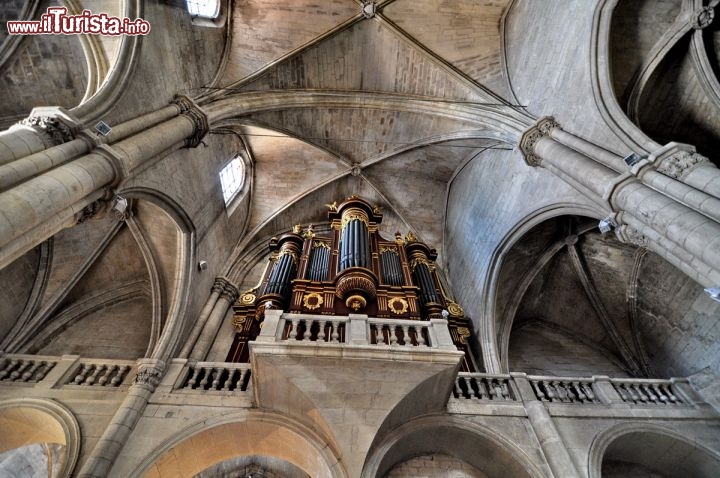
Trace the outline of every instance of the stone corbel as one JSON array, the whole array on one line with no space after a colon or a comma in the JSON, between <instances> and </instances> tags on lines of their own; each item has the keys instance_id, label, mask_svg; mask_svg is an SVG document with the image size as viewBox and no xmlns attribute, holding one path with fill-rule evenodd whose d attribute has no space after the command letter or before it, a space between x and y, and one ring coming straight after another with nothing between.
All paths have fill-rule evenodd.
<instances>
[{"instance_id":1,"label":"stone corbel","mask_svg":"<svg viewBox=\"0 0 720 478\"><path fill-rule=\"evenodd\" d=\"M178 105L180 109L180 114L190 119L194 125L194 131L192 135L185 140L185 147L192 148L197 147L200 143L202 139L209 131L209 125L207 116L197 104L190 98L184 95L176 95L171 103Z\"/></svg>"},{"instance_id":2,"label":"stone corbel","mask_svg":"<svg viewBox=\"0 0 720 478\"><path fill-rule=\"evenodd\" d=\"M226 300L232 304L238 299L239 295L239 291L237 287L233 284L226 278L222 277L216 278L213 286L212 291L220 291L220 297Z\"/></svg>"},{"instance_id":3,"label":"stone corbel","mask_svg":"<svg viewBox=\"0 0 720 478\"><path fill-rule=\"evenodd\" d=\"M560 128L560 124L556 122L553 117L547 116L538 120L536 124L524 132L520 139L519 146L525 160L529 166L540 166L542 158L536 155L534 149L536 144L541 138L549 136L551 132L554 128Z\"/></svg>"},{"instance_id":4,"label":"stone corbel","mask_svg":"<svg viewBox=\"0 0 720 478\"><path fill-rule=\"evenodd\" d=\"M648 248L648 240L646 236L642 235L639 231L632 227L624 224L615 229L616 236L621 242L632 245L642 248Z\"/></svg>"},{"instance_id":5,"label":"stone corbel","mask_svg":"<svg viewBox=\"0 0 720 478\"><path fill-rule=\"evenodd\" d=\"M163 376L165 368L165 364L163 361L156 359L138 359L138 371L133 384L141 387L153 393Z\"/></svg>"},{"instance_id":6,"label":"stone corbel","mask_svg":"<svg viewBox=\"0 0 720 478\"><path fill-rule=\"evenodd\" d=\"M31 128L45 137L50 144L57 145L73 140L83 127L82 123L65 109L60 107L38 107L33 109L29 117L21 121L20 124Z\"/></svg>"},{"instance_id":7,"label":"stone corbel","mask_svg":"<svg viewBox=\"0 0 720 478\"><path fill-rule=\"evenodd\" d=\"M702 165L709 165L709 159L695 152L694 146L677 143L670 143L659 151L651 155L649 159L655 166L657 171L671 178L681 181L696 168Z\"/></svg>"}]
</instances>

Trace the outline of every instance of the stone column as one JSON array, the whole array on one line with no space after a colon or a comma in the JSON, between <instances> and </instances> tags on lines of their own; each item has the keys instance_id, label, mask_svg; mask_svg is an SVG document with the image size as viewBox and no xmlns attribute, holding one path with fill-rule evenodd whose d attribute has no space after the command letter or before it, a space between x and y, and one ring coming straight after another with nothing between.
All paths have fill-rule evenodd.
<instances>
[{"instance_id":1,"label":"stone column","mask_svg":"<svg viewBox=\"0 0 720 478\"><path fill-rule=\"evenodd\" d=\"M559 478L575 478L580 476L571 458L556 426L544 403L538 400L527 378L525 373L510 373L517 387L522 401L525 407L530 424L535 434L554 477Z\"/></svg>"},{"instance_id":2,"label":"stone column","mask_svg":"<svg viewBox=\"0 0 720 478\"><path fill-rule=\"evenodd\" d=\"M77 133L82 127L80 121L63 108L57 107L39 107L33 109L29 117L5 131L0 132L0 165L4 165L52 147L72 140Z\"/></svg>"},{"instance_id":3,"label":"stone column","mask_svg":"<svg viewBox=\"0 0 720 478\"><path fill-rule=\"evenodd\" d=\"M125 399L113 416L108 426L86 461L77 476L84 478L103 478L107 476L114 462L142 415L152 394L163 376L165 366L164 362L152 359L139 359L138 364L138 372L134 382L130 387Z\"/></svg>"},{"instance_id":4,"label":"stone column","mask_svg":"<svg viewBox=\"0 0 720 478\"><path fill-rule=\"evenodd\" d=\"M33 177L28 176L26 165L7 183L14 185L0 194L0 269L15 258L69 225L67 221L56 221L58 217L67 217L69 211L76 212L78 205L83 209L86 198L106 188L110 188L121 180L136 173L142 165L146 165L154 158L179 144L189 147L197 146L208 129L206 115L187 97L178 97L172 106L120 125L116 139L126 134L132 135L111 145L99 144L89 153L68 161L67 155L86 146L74 143L52 153L61 165ZM178 112L176 116L134 134L136 130L172 114ZM23 248L12 244L22 237ZM40 159L34 155L28 161L35 162ZM108 190L107 198L113 197Z\"/></svg>"},{"instance_id":5,"label":"stone column","mask_svg":"<svg viewBox=\"0 0 720 478\"><path fill-rule=\"evenodd\" d=\"M237 287L225 278L217 278L215 287L222 287L217 299L196 342L193 347L189 358L199 361L203 361L206 357L216 337L229 308L237 300L239 293Z\"/></svg>"},{"instance_id":6,"label":"stone column","mask_svg":"<svg viewBox=\"0 0 720 478\"><path fill-rule=\"evenodd\" d=\"M211 289L211 293L197 320L178 357L179 358L187 358L192 350L201 333L204 329L209 317L213 310L217 301L227 282L225 278L217 277Z\"/></svg>"},{"instance_id":7,"label":"stone column","mask_svg":"<svg viewBox=\"0 0 720 478\"><path fill-rule=\"evenodd\" d=\"M638 175L639 167L632 169L626 165L624 173L618 173L619 162L608 152L561 131L559 126L551 117L541 119L521 137L520 146L528 165L544 167L584 194L605 210L621 227L618 236L623 242L643 243L670 262L679 267L704 286L716 286L720 273L720 223L715 218L720 216L720 203L706 191L690 190L689 186L668 175L660 179L661 167L657 172L644 170ZM567 146L554 138L558 138L574 147ZM635 237L635 241L628 241L628 237ZM678 263L686 263L683 268ZM650 187L647 182L657 186Z\"/></svg>"}]
</instances>

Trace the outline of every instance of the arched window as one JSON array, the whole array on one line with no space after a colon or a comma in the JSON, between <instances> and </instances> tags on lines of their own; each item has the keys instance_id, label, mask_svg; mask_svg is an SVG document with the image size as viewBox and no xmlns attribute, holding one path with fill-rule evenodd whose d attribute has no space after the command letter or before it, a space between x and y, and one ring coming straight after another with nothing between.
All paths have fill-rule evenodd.
<instances>
[{"instance_id":1,"label":"arched window","mask_svg":"<svg viewBox=\"0 0 720 478\"><path fill-rule=\"evenodd\" d=\"M242 156L238 154L228 163L224 166L220 172L220 177L224 200L226 205L229 205L242 188L245 176L245 168Z\"/></svg>"},{"instance_id":2,"label":"arched window","mask_svg":"<svg viewBox=\"0 0 720 478\"><path fill-rule=\"evenodd\" d=\"M187 8L191 16L213 19L217 18L220 12L220 0L186 0Z\"/></svg>"}]
</instances>

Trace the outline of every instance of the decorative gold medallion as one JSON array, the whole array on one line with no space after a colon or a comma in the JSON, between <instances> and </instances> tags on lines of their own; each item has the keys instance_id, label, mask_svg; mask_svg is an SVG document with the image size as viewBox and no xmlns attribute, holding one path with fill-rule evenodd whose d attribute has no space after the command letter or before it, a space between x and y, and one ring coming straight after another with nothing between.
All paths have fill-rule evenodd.
<instances>
[{"instance_id":1,"label":"decorative gold medallion","mask_svg":"<svg viewBox=\"0 0 720 478\"><path fill-rule=\"evenodd\" d=\"M406 313L408 310L409 303L405 299L398 297L393 297L388 300L388 307L392 313L399 315Z\"/></svg>"},{"instance_id":2,"label":"decorative gold medallion","mask_svg":"<svg viewBox=\"0 0 720 478\"><path fill-rule=\"evenodd\" d=\"M243 316L235 316L232 321L232 325L239 329L243 329L247 318Z\"/></svg>"},{"instance_id":3,"label":"decorative gold medallion","mask_svg":"<svg viewBox=\"0 0 720 478\"><path fill-rule=\"evenodd\" d=\"M242 304L249 305L254 303L256 299L255 295L251 293L246 293L241 296L240 301Z\"/></svg>"},{"instance_id":4,"label":"decorative gold medallion","mask_svg":"<svg viewBox=\"0 0 720 478\"><path fill-rule=\"evenodd\" d=\"M321 294L313 292L304 294L303 299L303 305L306 309L310 310L314 310L319 308L325 302Z\"/></svg>"},{"instance_id":5,"label":"decorative gold medallion","mask_svg":"<svg viewBox=\"0 0 720 478\"><path fill-rule=\"evenodd\" d=\"M464 344L466 343L467 338L469 338L471 334L469 329L465 327L457 327L457 332L460 338L460 342Z\"/></svg>"},{"instance_id":6,"label":"decorative gold medallion","mask_svg":"<svg viewBox=\"0 0 720 478\"><path fill-rule=\"evenodd\" d=\"M450 315L454 317L464 317L464 311L462 307L458 304L454 302L448 302L448 304L447 309Z\"/></svg>"},{"instance_id":7,"label":"decorative gold medallion","mask_svg":"<svg viewBox=\"0 0 720 478\"><path fill-rule=\"evenodd\" d=\"M362 309L367 305L366 299L359 295L350 295L346 300L346 306L351 309L357 312Z\"/></svg>"}]
</instances>

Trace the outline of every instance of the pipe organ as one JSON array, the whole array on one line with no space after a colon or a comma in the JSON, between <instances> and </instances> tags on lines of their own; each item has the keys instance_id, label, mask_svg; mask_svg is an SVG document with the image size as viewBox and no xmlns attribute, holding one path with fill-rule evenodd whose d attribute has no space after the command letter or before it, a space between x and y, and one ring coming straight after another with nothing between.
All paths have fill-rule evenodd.
<instances>
[{"instance_id":1,"label":"pipe organ","mask_svg":"<svg viewBox=\"0 0 720 478\"><path fill-rule=\"evenodd\" d=\"M470 335L470 326L462 308L446 295L435 264L437 252L408 233L404 239L398 231L392 240L384 239L378 231L383 217L380 209L355 195L340 203L327 204L330 233L322 236L317 234L311 224L304 230L298 224L293 231L271 239L269 264L257 286L243 293L233 306L237 334L226 361L246 361L248 356L247 343L258 334L266 308L281 309L290 313L330 315L345 315L359 313L374 317L419 320L448 318L451 335L458 349L467 352L462 368L467 371L475 371L467 339Z\"/></svg>"}]
</instances>

